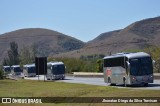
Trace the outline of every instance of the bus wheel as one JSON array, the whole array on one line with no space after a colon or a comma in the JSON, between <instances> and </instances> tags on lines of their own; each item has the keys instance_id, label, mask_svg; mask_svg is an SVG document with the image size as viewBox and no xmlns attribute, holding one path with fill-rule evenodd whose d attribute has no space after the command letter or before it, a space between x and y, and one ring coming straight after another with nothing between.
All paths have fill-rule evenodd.
<instances>
[{"instance_id":1,"label":"bus wheel","mask_svg":"<svg viewBox=\"0 0 160 106\"><path fill-rule=\"evenodd\" d=\"M108 78L108 83L110 83L110 86L114 86L117 85L111 82L111 78L109 76Z\"/></svg>"},{"instance_id":2,"label":"bus wheel","mask_svg":"<svg viewBox=\"0 0 160 106\"><path fill-rule=\"evenodd\" d=\"M148 85L148 83L144 83L144 87L147 87Z\"/></svg>"},{"instance_id":3,"label":"bus wheel","mask_svg":"<svg viewBox=\"0 0 160 106\"><path fill-rule=\"evenodd\" d=\"M108 79L108 83L111 83L111 80L109 76Z\"/></svg>"},{"instance_id":4,"label":"bus wheel","mask_svg":"<svg viewBox=\"0 0 160 106\"><path fill-rule=\"evenodd\" d=\"M124 87L127 87L126 79L124 77L123 80Z\"/></svg>"},{"instance_id":5,"label":"bus wheel","mask_svg":"<svg viewBox=\"0 0 160 106\"><path fill-rule=\"evenodd\" d=\"M110 86L116 86L116 84L115 83L111 83Z\"/></svg>"}]
</instances>

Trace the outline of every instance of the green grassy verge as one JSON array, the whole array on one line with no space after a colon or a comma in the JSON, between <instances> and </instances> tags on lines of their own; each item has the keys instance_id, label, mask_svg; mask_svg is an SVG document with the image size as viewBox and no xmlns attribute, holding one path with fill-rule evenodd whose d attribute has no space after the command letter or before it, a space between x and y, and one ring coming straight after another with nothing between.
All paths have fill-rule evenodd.
<instances>
[{"instance_id":1,"label":"green grassy verge","mask_svg":"<svg viewBox=\"0 0 160 106\"><path fill-rule=\"evenodd\" d=\"M145 90L129 89L125 88L123 89L112 87L98 86L81 84L77 84L58 82L45 82L41 81L21 80L17 80L19 81L11 80L0 80L0 97L160 97L160 91L158 90ZM56 105L60 105L64 106L69 105L67 106L74 105L86 106L103 105L116 105L116 103L109 104L103 103L95 103L97 104L89 103L79 103L81 104L75 103L61 103L59 104L10 104L9 106L21 106L25 105L25 106L29 105L34 106L39 106L50 105L48 106ZM136 104L138 103L130 104L121 103L117 105L134 105L132 106L139 105L141 106L148 105L148 106L153 105L158 106L159 104L157 103L153 104ZM8 106L7 104L0 104L0 106Z\"/></svg>"}]
</instances>

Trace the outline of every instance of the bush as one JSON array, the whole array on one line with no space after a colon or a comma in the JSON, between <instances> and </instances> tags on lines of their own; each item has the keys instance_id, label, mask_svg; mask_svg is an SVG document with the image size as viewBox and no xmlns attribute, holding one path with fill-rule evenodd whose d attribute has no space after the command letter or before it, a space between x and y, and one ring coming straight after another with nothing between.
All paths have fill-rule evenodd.
<instances>
[{"instance_id":1,"label":"bush","mask_svg":"<svg viewBox=\"0 0 160 106\"><path fill-rule=\"evenodd\" d=\"M3 70L0 70L0 79L3 79Z\"/></svg>"}]
</instances>

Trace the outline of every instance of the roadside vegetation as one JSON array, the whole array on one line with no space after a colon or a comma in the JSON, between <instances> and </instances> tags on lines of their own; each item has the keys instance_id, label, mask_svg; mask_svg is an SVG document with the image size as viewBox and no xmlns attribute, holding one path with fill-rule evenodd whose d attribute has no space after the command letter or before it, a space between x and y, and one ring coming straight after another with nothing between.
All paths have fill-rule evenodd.
<instances>
[{"instance_id":1,"label":"roadside vegetation","mask_svg":"<svg viewBox=\"0 0 160 106\"><path fill-rule=\"evenodd\" d=\"M80 57L82 58L56 58L50 57L49 56L48 61L63 61L65 63L66 67L66 69L67 73L78 72L100 72L104 71L102 69L102 57L103 59L104 55L98 55L94 54L96 55L82 56Z\"/></svg>"}]
</instances>

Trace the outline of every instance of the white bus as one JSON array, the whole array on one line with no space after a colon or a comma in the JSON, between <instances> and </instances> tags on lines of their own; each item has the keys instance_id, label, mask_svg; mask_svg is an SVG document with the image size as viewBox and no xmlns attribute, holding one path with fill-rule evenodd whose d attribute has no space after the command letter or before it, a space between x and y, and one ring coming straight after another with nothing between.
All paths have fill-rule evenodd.
<instances>
[{"instance_id":1,"label":"white bus","mask_svg":"<svg viewBox=\"0 0 160 106\"><path fill-rule=\"evenodd\" d=\"M11 75L19 77L24 77L23 72L23 71L20 66L21 65L12 65L11 68Z\"/></svg>"},{"instance_id":2,"label":"white bus","mask_svg":"<svg viewBox=\"0 0 160 106\"><path fill-rule=\"evenodd\" d=\"M47 64L47 72L46 76L47 80L63 79L62 80L65 78L65 66L63 62L50 62L48 63Z\"/></svg>"},{"instance_id":3,"label":"white bus","mask_svg":"<svg viewBox=\"0 0 160 106\"><path fill-rule=\"evenodd\" d=\"M143 84L144 86L148 86L148 83L153 83L153 60L152 60L150 55L146 53L142 52L138 52L136 53L119 53L109 56L104 57L103 60L104 60L103 67L104 79L105 83L110 83L110 85L123 84L125 85L123 86L138 84Z\"/></svg>"},{"instance_id":4,"label":"white bus","mask_svg":"<svg viewBox=\"0 0 160 106\"><path fill-rule=\"evenodd\" d=\"M27 64L23 66L23 72L25 77L36 77L36 73L35 64Z\"/></svg>"},{"instance_id":5,"label":"white bus","mask_svg":"<svg viewBox=\"0 0 160 106\"><path fill-rule=\"evenodd\" d=\"M4 77L5 76L9 76L7 75L11 73L11 69L10 66L3 66Z\"/></svg>"}]
</instances>

